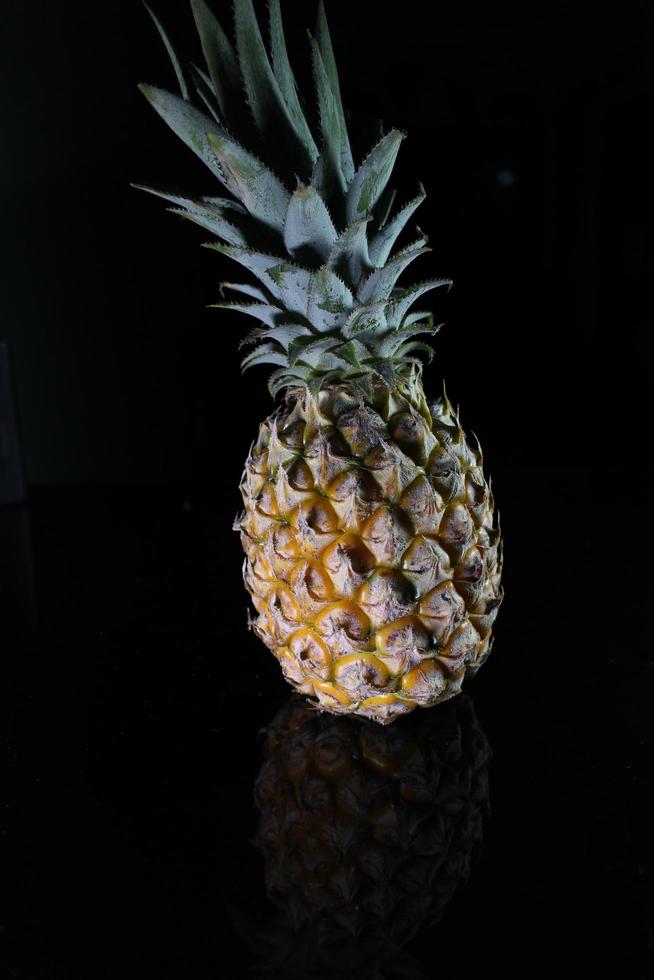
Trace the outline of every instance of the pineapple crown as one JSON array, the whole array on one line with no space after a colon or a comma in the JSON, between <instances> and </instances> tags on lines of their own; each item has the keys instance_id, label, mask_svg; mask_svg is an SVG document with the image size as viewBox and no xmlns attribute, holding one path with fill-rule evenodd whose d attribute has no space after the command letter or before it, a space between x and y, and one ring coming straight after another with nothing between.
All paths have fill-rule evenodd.
<instances>
[{"instance_id":1,"label":"pineapple crown","mask_svg":"<svg viewBox=\"0 0 654 980\"><path fill-rule=\"evenodd\" d=\"M423 232L408 246L395 248L400 234L426 195L421 184L416 197L394 210L395 192L388 185L404 134L394 128L381 137L359 166L355 168L340 91L339 79L323 4L319 3L315 36L309 35L320 137L315 139L301 103L286 47L279 0L269 0L269 53L264 42L251 0L234 0L235 48L204 0L191 0L191 5L207 69L192 64L185 72L158 17L148 8L171 59L180 89L180 96L146 84L138 86L167 125L203 161L230 197L191 197L135 185L170 202L172 211L210 231L217 239L206 246L232 258L252 274L254 283L223 283L238 298L212 305L245 313L259 321L242 343L254 346L242 363L243 369L262 363L276 366L268 385L273 395L285 388L305 385L316 394L325 384L345 381L368 398L377 386L392 387L420 375L422 356L434 353L421 337L438 331L429 312L413 310L415 302L431 289L452 283L447 279L429 279L403 288L397 285L401 273L429 248Z\"/></svg>"}]
</instances>

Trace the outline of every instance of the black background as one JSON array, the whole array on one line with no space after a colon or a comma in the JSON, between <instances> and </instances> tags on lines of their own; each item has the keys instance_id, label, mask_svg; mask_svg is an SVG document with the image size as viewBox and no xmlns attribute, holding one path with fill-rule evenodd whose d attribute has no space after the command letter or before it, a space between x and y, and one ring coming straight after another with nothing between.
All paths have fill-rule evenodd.
<instances>
[{"instance_id":1,"label":"black background","mask_svg":"<svg viewBox=\"0 0 654 980\"><path fill-rule=\"evenodd\" d=\"M22 980L222 975L228 948L245 974L249 955L229 924L225 901L266 913L261 862L252 848L252 786L260 761L260 731L287 696L275 662L246 629L238 540L230 530L242 460L259 421L271 408L262 370L238 378L239 318L208 309L230 264L199 247L203 235L127 185L132 180L211 192L211 175L175 141L135 88L140 79L174 87L172 70L147 14L136 1L99 5L6 2L2 9L2 224L3 336L11 342L29 491L27 506L0 510L3 686L11 778L3 828L10 856L2 970ZM429 977L446 968L466 978L491 969L515 977L574 967L593 975L638 980L651 975L654 940L650 887L652 655L644 614L653 600L647 532L650 462L641 424L648 414L652 264L649 137L654 99L651 6L634 2L608 7L547 3L427 7L412 0L388 14L365 0L327 9L358 150L371 115L408 131L397 170L401 198L422 179L429 195L417 218L434 247L415 275L451 274L456 288L432 301L443 328L426 386L437 391L443 376L465 426L479 433L503 518L507 545L506 591L493 658L470 689L493 750L488 847L467 891L453 903L440 928L423 933L413 948ZM189 10L173 1L157 4L181 50L198 55ZM284 10L300 78L312 5L288 2Z\"/></svg>"}]
</instances>

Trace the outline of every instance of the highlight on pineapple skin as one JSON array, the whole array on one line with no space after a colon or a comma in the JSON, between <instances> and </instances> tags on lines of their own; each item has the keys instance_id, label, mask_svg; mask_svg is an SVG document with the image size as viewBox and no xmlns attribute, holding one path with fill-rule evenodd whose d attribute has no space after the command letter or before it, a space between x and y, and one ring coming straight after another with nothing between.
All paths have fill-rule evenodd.
<instances>
[{"instance_id":1,"label":"highlight on pineapple skin","mask_svg":"<svg viewBox=\"0 0 654 980\"><path fill-rule=\"evenodd\" d=\"M240 266L251 278L223 284L232 298L214 306L254 318L256 326L242 341L251 347L241 366L271 365L268 389L286 400L264 423L247 460L241 486L245 514L237 521L246 555L244 576L258 615L252 627L278 659L288 683L328 712L363 715L385 725L419 707L430 707L459 693L464 677L475 674L490 652L491 631L501 600L501 536L479 446L470 445L446 396L428 403L422 384L423 363L434 351L427 341L440 330L429 311L414 308L426 294L452 284L442 276L400 286L403 272L430 251L421 228L406 233L426 194L423 187L396 207L391 178L404 135L396 128L382 134L358 165L353 154L324 7L319 1L315 35L308 37L315 92L299 94L286 47L280 0L269 0L266 42L252 0L233 0L234 44L204 0L190 0L207 69L183 68L159 19L152 14L177 74L180 96L147 84L139 87L160 117L202 162L229 196L188 195L141 187L175 206L169 209L215 236L209 247Z\"/></svg>"},{"instance_id":2,"label":"highlight on pineapple skin","mask_svg":"<svg viewBox=\"0 0 654 980\"><path fill-rule=\"evenodd\" d=\"M260 815L254 843L264 858L267 895L291 929L286 941L263 944L285 962L292 959L299 975L309 975L323 961L335 975L376 974L371 966L379 961L388 968L396 955L406 970L408 952L404 949L421 927L438 921L455 895L466 885L481 850L490 807L488 776L491 748L467 694L436 711L416 714L402 725L382 729L361 718L340 718L316 711L294 694L265 729L264 759L255 784L255 802Z\"/></svg>"},{"instance_id":3,"label":"highlight on pineapple skin","mask_svg":"<svg viewBox=\"0 0 654 980\"><path fill-rule=\"evenodd\" d=\"M383 395L376 406L363 404L342 384L321 390L317 400L304 390L289 395L286 403L264 422L246 464L241 486L245 509L237 524L246 554L244 577L258 615L252 627L278 659L288 683L331 713L364 715L384 725L418 707L430 707L459 693L464 677L475 673L490 653L492 627L501 601L501 541L494 519L492 494L483 476L481 450L471 448L446 396L428 406L419 383Z\"/></svg>"}]
</instances>

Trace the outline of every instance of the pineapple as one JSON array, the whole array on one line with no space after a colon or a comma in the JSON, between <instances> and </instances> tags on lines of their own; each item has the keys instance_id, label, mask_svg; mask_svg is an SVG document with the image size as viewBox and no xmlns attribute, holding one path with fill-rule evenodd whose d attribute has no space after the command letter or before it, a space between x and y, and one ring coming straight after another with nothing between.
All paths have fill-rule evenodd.
<instances>
[{"instance_id":1,"label":"pineapple","mask_svg":"<svg viewBox=\"0 0 654 980\"><path fill-rule=\"evenodd\" d=\"M254 842L264 858L266 887L269 898L281 914L281 921L266 935L254 934L274 975L312 976L320 965L331 968L327 975L381 976L395 961L405 977L410 957L405 948L424 924L438 921L454 896L464 887L483 844L484 825L489 811L488 772L490 749L471 702L465 695L436 712L419 713L401 725L382 730L365 719L331 717L312 710L295 695L282 707L266 730L264 761L254 788L259 820Z\"/></svg>"},{"instance_id":2,"label":"pineapple","mask_svg":"<svg viewBox=\"0 0 654 980\"><path fill-rule=\"evenodd\" d=\"M449 279L433 278L400 287L397 281L410 264L429 251L422 231L406 245L397 243L425 195L424 190L397 208L389 182L404 134L394 128L383 135L357 167L353 158L331 41L322 3L310 42L318 120L312 130L302 106L286 49L279 0L268 3L270 51L266 49L251 0L234 0L235 48L204 0L191 0L206 66L184 71L160 22L153 16L172 59L181 90L180 96L145 84L139 88L165 122L206 165L229 196L189 196L143 187L169 202L171 210L213 234L208 246L248 271L250 280L223 284L233 298L214 305L252 316L257 324L243 342L253 346L242 366L271 365L270 394L284 394L281 403L261 426L246 463L241 486L245 510L237 522L246 555L244 575L257 615L251 626L275 655L289 683L328 712L363 715L383 724L458 694L464 677L475 673L490 652L492 626L501 602L501 536L478 442L470 444L445 393L429 400L422 386L422 357L432 355L424 337L438 332L431 314L414 306L427 292L451 285Z\"/></svg>"}]
</instances>

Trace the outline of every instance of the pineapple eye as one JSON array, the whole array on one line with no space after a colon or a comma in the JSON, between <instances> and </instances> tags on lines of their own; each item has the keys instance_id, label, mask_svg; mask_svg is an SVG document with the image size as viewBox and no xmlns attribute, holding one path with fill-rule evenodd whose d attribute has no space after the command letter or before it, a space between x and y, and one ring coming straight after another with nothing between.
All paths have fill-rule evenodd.
<instances>
[{"instance_id":1,"label":"pineapple eye","mask_svg":"<svg viewBox=\"0 0 654 980\"><path fill-rule=\"evenodd\" d=\"M279 440L288 448L299 450L303 448L304 443L305 425L304 420L297 420L287 426L279 432Z\"/></svg>"},{"instance_id":2,"label":"pineapple eye","mask_svg":"<svg viewBox=\"0 0 654 980\"><path fill-rule=\"evenodd\" d=\"M393 439L407 456L415 462L419 464L423 463L425 459L426 426L408 412L401 412L392 417L388 424L389 431Z\"/></svg>"},{"instance_id":3,"label":"pineapple eye","mask_svg":"<svg viewBox=\"0 0 654 980\"><path fill-rule=\"evenodd\" d=\"M354 541L342 542L338 545L339 552L348 562L353 572L358 575L365 575L371 571L374 566L374 561L373 557L368 550L362 543Z\"/></svg>"},{"instance_id":4,"label":"pineapple eye","mask_svg":"<svg viewBox=\"0 0 654 980\"><path fill-rule=\"evenodd\" d=\"M311 530L319 534L334 532L338 525L338 519L336 514L330 504L325 499L317 498L307 503L308 505L302 507L303 515L307 523Z\"/></svg>"},{"instance_id":5,"label":"pineapple eye","mask_svg":"<svg viewBox=\"0 0 654 980\"><path fill-rule=\"evenodd\" d=\"M309 467L301 458L296 458L291 464L288 469L287 474L290 486L295 490L300 491L311 491L314 487L314 481L313 476Z\"/></svg>"}]
</instances>

